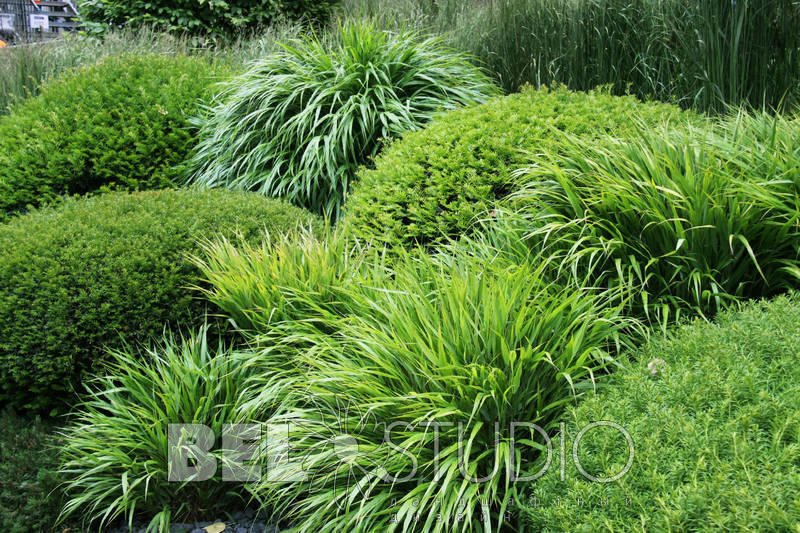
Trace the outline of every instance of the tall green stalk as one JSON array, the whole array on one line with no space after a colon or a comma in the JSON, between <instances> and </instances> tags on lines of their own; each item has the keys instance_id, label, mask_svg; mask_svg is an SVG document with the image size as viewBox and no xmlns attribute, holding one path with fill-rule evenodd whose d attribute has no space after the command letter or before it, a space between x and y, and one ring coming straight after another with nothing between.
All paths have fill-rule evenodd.
<instances>
[{"instance_id":1,"label":"tall green stalk","mask_svg":"<svg viewBox=\"0 0 800 533\"><path fill-rule=\"evenodd\" d=\"M470 53L488 68L508 92L528 83L535 85L562 83L577 91L610 84L616 94L629 92L638 96L676 102L686 107L715 112L725 111L728 105L748 104L754 107L775 107L799 102L800 89L800 4L792 0L535 0L440 0L433 2L401 0L389 6L377 0L350 0L343 5L348 15L376 17L384 24L412 24L432 32L446 34L451 44ZM420 3L435 8L422 9Z\"/></svg>"}]
</instances>

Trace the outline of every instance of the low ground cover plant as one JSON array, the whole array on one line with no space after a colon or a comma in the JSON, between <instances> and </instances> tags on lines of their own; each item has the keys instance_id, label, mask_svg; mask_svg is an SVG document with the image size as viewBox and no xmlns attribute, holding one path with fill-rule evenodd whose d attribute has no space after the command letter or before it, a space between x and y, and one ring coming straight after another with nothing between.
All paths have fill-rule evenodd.
<instances>
[{"instance_id":1,"label":"low ground cover plant","mask_svg":"<svg viewBox=\"0 0 800 533\"><path fill-rule=\"evenodd\" d=\"M319 224L312 215L292 206L254 194L226 191L165 190L136 193L113 193L88 199L70 200L57 208L40 209L0 226L0 401L19 408L42 410L66 405L72 386L84 371L103 358L106 346L119 347L123 338L132 344L162 334L164 327L188 327L202 323L208 306L190 286L198 283L198 271L185 255L199 252L198 240L220 235L259 243L263 230L277 233Z\"/></svg>"},{"instance_id":2,"label":"low ground cover plant","mask_svg":"<svg viewBox=\"0 0 800 533\"><path fill-rule=\"evenodd\" d=\"M94 65L75 69L50 82L37 97L16 103L8 116L0 117L0 221L26 209L60 200L65 195L93 193L100 189L144 190L175 186L180 173L178 169L191 148L192 137L188 129L188 120L200 98L209 96L209 87L226 69L213 68L204 60L182 56L124 55L104 58Z\"/></svg>"},{"instance_id":3,"label":"low ground cover plant","mask_svg":"<svg viewBox=\"0 0 800 533\"><path fill-rule=\"evenodd\" d=\"M800 393L798 386L797 346L800 341L800 302L796 293L767 302L750 303L744 309L721 313L714 324L698 320L663 338L659 337L634 353L636 362L609 377L610 382L595 396L588 397L565 416L568 447L573 443L578 431L594 420L612 421L621 425L634 441L635 459L629 472L612 483L593 483L581 475L568 457L564 482L554 470L533 484L521 510L526 526L536 530L571 531L721 531L748 528L754 531L790 531L800 526L800 507L795 496L800 490ZM619 430L591 430L580 443L580 465L591 475L608 478L621 473L630 453Z\"/></svg>"},{"instance_id":4,"label":"low ground cover plant","mask_svg":"<svg viewBox=\"0 0 800 533\"><path fill-rule=\"evenodd\" d=\"M210 343L207 328L200 328L199 332L183 338L167 337L138 354L136 347L112 352L107 363L107 372L87 384L88 394L79 406L77 417L65 431L59 475L64 480L66 496L64 515L83 519L86 525L103 528L119 518L130 525L137 511L152 517L148 530L166 532L173 521L213 519L232 506L246 503L246 492L241 483L223 482L221 468L217 468L214 477L204 480L206 467L194 447L205 441L203 436L188 430L171 434L169 424L201 424L210 428L214 435L223 435L223 425L239 422L240 392L245 382L247 367L236 363L229 349ZM184 479L172 471L187 463L199 470ZM220 446L211 446L216 467L225 455ZM173 476L182 480L170 481Z\"/></svg>"},{"instance_id":5,"label":"low ground cover plant","mask_svg":"<svg viewBox=\"0 0 800 533\"><path fill-rule=\"evenodd\" d=\"M451 238L456 239L467 233L474 224L494 203L515 190L512 172L529 160L525 153L559 152L567 148L566 137L571 136L585 138L589 142L609 136L617 137L636 136L640 124L654 124L671 119L676 125L697 118L670 105L643 103L632 97L615 97L605 92L575 93L562 88L538 90L529 88L518 94L496 98L483 105L442 115L424 130L408 134L385 150L375 161L375 168L362 171L345 208L346 213L342 223L352 235L391 247L402 245L419 245L430 248Z\"/></svg>"},{"instance_id":6,"label":"low ground cover plant","mask_svg":"<svg viewBox=\"0 0 800 533\"><path fill-rule=\"evenodd\" d=\"M669 321L682 311L711 315L735 299L771 296L800 283L800 224L797 213L800 184L800 123L791 117L739 113L710 128L692 128L678 132L655 128L637 139L617 142L589 143L580 139L546 162L536 155L537 163L523 172L520 190L511 195L510 205L528 221L523 237L535 248L561 249L568 254L564 267L573 270L590 269L601 276L592 282L600 287L628 284L635 288L629 313L659 321Z\"/></svg>"},{"instance_id":7,"label":"low ground cover plant","mask_svg":"<svg viewBox=\"0 0 800 533\"><path fill-rule=\"evenodd\" d=\"M422 127L439 111L481 102L498 92L490 80L462 55L448 48L438 38L425 38L409 32L389 33L368 24L347 23L331 36L309 35L286 44L283 50L254 63L248 72L232 80L197 122L200 141L189 163L188 174L190 182L204 186L251 190L267 195L285 198L294 204L335 218L360 165L366 164L380 149L382 141Z\"/></svg>"},{"instance_id":8,"label":"low ground cover plant","mask_svg":"<svg viewBox=\"0 0 800 533\"><path fill-rule=\"evenodd\" d=\"M60 443L56 433L57 426L51 421L20 416L5 409L0 414L0 492L0 527L12 533L44 533L52 531L64 502L59 486L60 481L57 474L59 459L54 451ZM70 523L64 527L75 525Z\"/></svg>"}]
</instances>

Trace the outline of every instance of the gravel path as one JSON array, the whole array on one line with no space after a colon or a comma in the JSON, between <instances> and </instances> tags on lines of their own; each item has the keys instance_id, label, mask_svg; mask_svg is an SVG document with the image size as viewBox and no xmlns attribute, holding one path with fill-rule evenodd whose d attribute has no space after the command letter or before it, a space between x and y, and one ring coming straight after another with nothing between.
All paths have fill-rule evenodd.
<instances>
[{"instance_id":1,"label":"gravel path","mask_svg":"<svg viewBox=\"0 0 800 533\"><path fill-rule=\"evenodd\" d=\"M218 522L223 522L226 526L223 533L279 533L285 530L274 524L268 524L261 513L257 513L253 510L248 510L232 513L229 519L220 518L212 521L208 521L189 523L172 523L169 533L207 533L206 527ZM145 533L148 521L142 520L134 520L132 530L128 528L127 524L119 523L108 529L106 533Z\"/></svg>"}]
</instances>

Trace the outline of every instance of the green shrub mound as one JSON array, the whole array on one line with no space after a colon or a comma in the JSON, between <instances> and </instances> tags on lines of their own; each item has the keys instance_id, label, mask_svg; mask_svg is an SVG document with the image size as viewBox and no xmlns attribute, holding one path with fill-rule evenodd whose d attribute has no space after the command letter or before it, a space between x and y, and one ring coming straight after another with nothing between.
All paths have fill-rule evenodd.
<instances>
[{"instance_id":1,"label":"green shrub mound","mask_svg":"<svg viewBox=\"0 0 800 533\"><path fill-rule=\"evenodd\" d=\"M668 338L654 340L635 355L638 362L612 376L610 384L569 412L566 418L567 449L566 481L561 482L557 467L533 484L520 513L533 531L742 531L796 531L800 522L800 410L800 367L797 363L797 347L800 342L800 298L795 294L719 315L715 325L700 321L683 327ZM633 467L615 483L589 482L578 472L569 453L578 431L594 420L618 422L630 435L635 448ZM579 444L579 463L589 475L609 478L622 472L630 454L621 431L601 427L587 432Z\"/></svg>"},{"instance_id":2,"label":"green shrub mound","mask_svg":"<svg viewBox=\"0 0 800 533\"><path fill-rule=\"evenodd\" d=\"M346 205L345 226L357 236L372 239L390 246L417 244L431 247L450 237L455 238L466 232L478 217L496 200L513 191L511 172L529 160L525 152L558 151L569 135L590 139L636 134L638 122L650 124L669 119L686 120L677 107L663 104L644 104L632 97L615 97L601 92L575 93L563 89L547 90L526 89L521 93L495 99L483 105L457 111L440 116L425 130L408 134L385 150L376 160L374 169L363 171Z\"/></svg>"},{"instance_id":3,"label":"green shrub mound","mask_svg":"<svg viewBox=\"0 0 800 533\"><path fill-rule=\"evenodd\" d=\"M0 222L11 213L51 202L64 195L91 193L102 188L137 190L163 188L175 185L179 171L175 167L183 162L189 151L192 137L187 128L187 114L192 114L197 101L209 95L208 88L217 76L217 71L202 60L180 56L132 55L102 58L96 65L74 69L46 85L39 96L14 105L9 116L0 118Z\"/></svg>"},{"instance_id":4,"label":"green shrub mound","mask_svg":"<svg viewBox=\"0 0 800 533\"><path fill-rule=\"evenodd\" d=\"M207 328L199 332L182 339L168 337L145 350L144 356L133 350L113 351L107 364L109 372L93 381L86 397L78 406L78 414L65 432L60 475L65 481L66 500L63 515L79 517L101 529L118 519L129 524L137 511L151 519L149 531L168 532L172 521L213 519L233 507L247 505L242 484L223 479L223 449L232 458L235 448L212 444L208 449L214 462L210 465L198 449L207 438L191 429L170 428L170 424L199 424L207 426L219 440L225 438L223 424L237 424L241 393L248 368L238 363L230 349L209 344Z\"/></svg>"},{"instance_id":5,"label":"green shrub mound","mask_svg":"<svg viewBox=\"0 0 800 533\"><path fill-rule=\"evenodd\" d=\"M136 27L147 25L174 32L215 36L231 36L238 32L262 28L282 18L322 21L340 0L241 0L217 0L210 2L199 0L185 0L178 2L157 1L83 0L80 4L80 11L83 18L90 23L88 27L90 31L103 31L109 26L126 25Z\"/></svg>"},{"instance_id":6,"label":"green shrub mound","mask_svg":"<svg viewBox=\"0 0 800 533\"><path fill-rule=\"evenodd\" d=\"M246 73L230 82L217 101L198 121L200 142L190 163L190 181L205 186L252 190L271 196L284 197L295 204L335 218L359 166L368 162L380 149L381 141L421 127L439 110L482 102L498 92L491 81L464 56L448 48L437 38L424 38L412 33L388 33L368 24L355 23L342 26L338 34L327 39L310 36L288 43L283 50L258 62Z\"/></svg>"},{"instance_id":7,"label":"green shrub mound","mask_svg":"<svg viewBox=\"0 0 800 533\"><path fill-rule=\"evenodd\" d=\"M526 218L525 237L535 250L542 246L573 252L564 261L568 269L581 271L591 263L601 275L590 283L601 286L632 285L635 289L631 313L668 322L683 310L711 315L734 299L767 297L800 285L800 222L797 216L800 191L800 122L790 117L742 113L714 124L712 128L688 128L679 132L648 128L639 138L621 142L589 143L582 139L549 158L538 158L525 174L518 191L511 195L511 210Z\"/></svg>"},{"instance_id":8,"label":"green shrub mound","mask_svg":"<svg viewBox=\"0 0 800 533\"><path fill-rule=\"evenodd\" d=\"M69 200L59 207L37 210L0 226L0 401L24 409L42 409L59 405L81 373L102 358L105 346L118 347L122 341L142 341L162 333L164 327L189 326L203 320L206 304L188 287L197 282L197 270L184 254L199 252L197 240L221 235L259 241L263 231L278 232L318 224L313 216L294 207L253 194L224 191L167 190L135 193L112 193L87 199Z\"/></svg>"}]
</instances>

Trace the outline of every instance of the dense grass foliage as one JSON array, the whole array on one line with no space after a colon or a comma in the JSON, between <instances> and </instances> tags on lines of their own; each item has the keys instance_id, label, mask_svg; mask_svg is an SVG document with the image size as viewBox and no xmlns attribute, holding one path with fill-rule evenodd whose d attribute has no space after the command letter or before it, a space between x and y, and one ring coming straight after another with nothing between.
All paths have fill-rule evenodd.
<instances>
[{"instance_id":1,"label":"dense grass foliage","mask_svg":"<svg viewBox=\"0 0 800 533\"><path fill-rule=\"evenodd\" d=\"M630 471L614 483L594 483L583 478L568 456L565 483L555 470L531 485L522 513L531 530L632 532L655 531L792 531L800 527L800 508L796 496L800 490L800 368L797 363L797 347L800 342L800 302L796 294L766 303L750 304L742 311L723 313L714 324L699 321L653 341L636 353L636 363L613 374L607 387L569 411L566 420L568 454L578 431L592 421L603 420L619 423L633 438L636 458ZM629 456L624 437L617 431L601 428L588 432L578 448L580 461L586 473L607 478L618 474ZM655 361L658 371L655 377L647 366Z\"/></svg>"},{"instance_id":2,"label":"dense grass foliage","mask_svg":"<svg viewBox=\"0 0 800 533\"><path fill-rule=\"evenodd\" d=\"M48 43L0 49L0 465L0 531L95 531L149 521L148 532L167 533L176 522L204 521L252 506L295 533L599 531L800 531L800 368L800 114L800 3L793 0L181 0L82 0L87 31ZM223 437L228 423L250 423L263 431L233 451ZM202 465L207 443L217 471L204 480L173 480L187 467ZM259 479L230 481L231 453L261 470ZM183 430L178 445L168 439L174 423L207 425L215 440ZM38 419L72 410L65 430ZM591 482L586 475L620 478L612 483ZM584 431L597 420L619 425Z\"/></svg>"},{"instance_id":3,"label":"dense grass foliage","mask_svg":"<svg viewBox=\"0 0 800 533\"><path fill-rule=\"evenodd\" d=\"M634 94L643 98L654 98L705 111L725 112L728 105L774 106L799 103L798 80L800 76L800 6L792 0L714 0L699 2L692 0L493 0L489 2L453 0L401 0L393 2L378 0L345 0L343 7L347 17L373 17L383 24L422 27L447 35L450 44L473 55L479 63L487 67L507 91L515 91L528 82L533 85L563 83L574 90L587 90L610 83L615 94Z\"/></svg>"},{"instance_id":4,"label":"dense grass foliage","mask_svg":"<svg viewBox=\"0 0 800 533\"><path fill-rule=\"evenodd\" d=\"M358 168L378 152L382 141L421 127L438 111L481 102L497 92L487 77L464 57L444 46L439 39L421 37L411 33L388 33L366 24L345 24L334 38L306 37L286 44L281 52L268 56L225 86L217 100L198 121L200 142L189 164L190 181L205 186L252 190L271 196L287 198L292 203L335 218Z\"/></svg>"},{"instance_id":5,"label":"dense grass foliage","mask_svg":"<svg viewBox=\"0 0 800 533\"><path fill-rule=\"evenodd\" d=\"M52 422L42 420L38 418L27 418L19 417L7 411L3 411L0 415L0 505L0 526L5 531L12 533L50 533L59 516L63 502L62 494L58 487L60 481L57 474L58 458L54 450L61 443L55 434L55 427Z\"/></svg>"},{"instance_id":6,"label":"dense grass foliage","mask_svg":"<svg viewBox=\"0 0 800 533\"><path fill-rule=\"evenodd\" d=\"M220 0L206 2L201 0L183 0L179 2L170 2L163 0L127 0L81 0L80 12L90 31L101 32L109 27L126 25L133 27L152 25L171 32L207 35L218 37L232 35L250 30L262 28L284 17L311 20L318 22L325 19L339 0Z\"/></svg>"},{"instance_id":7,"label":"dense grass foliage","mask_svg":"<svg viewBox=\"0 0 800 533\"><path fill-rule=\"evenodd\" d=\"M322 303L314 281L319 270L300 265L296 277L309 276L312 290L302 293L289 284L283 291L293 310L306 309L306 317L272 321L258 340L262 348L246 360L254 375L248 383L248 417L259 419L267 415L274 424L288 423L288 436L295 462L270 464L272 474L253 489L255 495L280 518L290 520L300 532L365 531L472 531L482 518L484 532L508 525L506 513L521 485L507 484L514 472L525 473L537 451L529 444L539 438L532 428L517 428L518 447L511 449L509 430L511 421L535 422L547 428L566 404L591 386L592 374L611 364L619 329L630 323L619 315L619 306L608 305L609 293L550 282L547 264L533 260L521 266L497 258L487 261L457 248L453 255L433 257L422 254L407 257L381 282L364 276L329 285L337 306ZM265 256L257 251L250 258L240 253L236 263L243 270L244 287L252 287L251 273L262 271ZM487 475L497 459L500 472L485 484L473 483L460 473L460 452L469 477ZM231 265L229 246L218 248L216 262ZM300 463L309 476L286 484ZM278 453L279 441L266 441L268 459ZM232 274L222 278L222 290L231 293ZM269 286L264 291L267 301L274 294ZM393 442L383 441L387 427ZM325 249L306 256L326 255Z\"/></svg>"},{"instance_id":8,"label":"dense grass foliage","mask_svg":"<svg viewBox=\"0 0 800 533\"><path fill-rule=\"evenodd\" d=\"M580 139L546 163L542 158L525 172L520 190L512 195L511 205L527 219L527 238L532 246L569 250L565 265L574 270L591 269L602 274L592 282L600 286L631 285L636 289L630 312L666 322L682 310L711 315L734 298L751 298L772 295L800 283L800 221L797 208L800 201L800 120L764 115L737 114L711 129L691 128L679 133L656 128L638 139L617 142L589 143Z\"/></svg>"},{"instance_id":9,"label":"dense grass foliage","mask_svg":"<svg viewBox=\"0 0 800 533\"><path fill-rule=\"evenodd\" d=\"M136 511L152 516L151 531L168 532L170 521L213 519L233 505L242 505L245 493L242 484L222 481L220 466L212 478L204 480L169 481L170 467L176 476L184 459L197 458L196 466L204 467L203 461L193 448L194 443L203 442L195 434L174 432L171 443L168 424L201 424L210 427L216 436L223 436L223 424L237 423L240 393L246 377L246 367L236 364L228 349L209 346L205 328L194 336L176 340L169 337L140 354L130 349L113 352L108 363L108 375L99 376L88 385L88 396L80 403L77 417L65 431L60 474L64 479L67 499L64 509L64 516L73 515L102 528L117 519L131 522ZM215 445L210 453L217 464L221 464L224 447ZM169 457L181 459L170 465Z\"/></svg>"},{"instance_id":10,"label":"dense grass foliage","mask_svg":"<svg viewBox=\"0 0 800 533\"><path fill-rule=\"evenodd\" d=\"M97 65L77 69L50 83L39 96L16 105L9 116L0 118L0 220L15 212L57 200L63 195L91 193L103 188L135 190L163 188L175 185L179 172L175 167L182 163L191 147L192 137L188 129L188 115L193 113L197 100L209 94L208 89L219 73L204 61L189 58L142 55L103 58Z\"/></svg>"},{"instance_id":11,"label":"dense grass foliage","mask_svg":"<svg viewBox=\"0 0 800 533\"><path fill-rule=\"evenodd\" d=\"M269 330L272 324L294 320L314 328L326 326L316 319L329 313L342 314L352 311L353 302L341 289L351 288L360 283L378 283L389 275L375 250L338 232L319 237L312 232L303 232L299 235L268 236L258 245L221 239L204 244L202 253L194 259L203 276L205 297L222 310L238 329L251 338Z\"/></svg>"},{"instance_id":12,"label":"dense grass foliage","mask_svg":"<svg viewBox=\"0 0 800 533\"><path fill-rule=\"evenodd\" d=\"M17 218L0 227L0 401L20 408L41 409L62 405L71 399L69 392L82 371L101 360L105 346L119 347L123 337L128 342L144 341L154 335L160 335L165 327L188 326L202 322L207 305L188 286L197 283L197 270L184 255L200 251L196 240L220 235L260 242L262 230L279 232L316 224L314 217L294 207L257 195L225 191L163 191L136 193L115 193L82 200L70 200L57 208L39 210Z\"/></svg>"},{"instance_id":13,"label":"dense grass foliage","mask_svg":"<svg viewBox=\"0 0 800 533\"><path fill-rule=\"evenodd\" d=\"M673 106L660 104L645 104L632 97L615 97L603 92L575 93L559 88L554 90L525 89L522 93L494 99L483 105L442 115L424 130L406 135L383 152L376 160L374 169L362 172L346 207L344 226L357 237L373 240L390 247L417 244L428 247L465 234L479 217L497 201L515 190L511 173L529 159L524 153L557 152L568 149L567 136L583 137L589 142L608 136L636 136L640 124L654 124L671 119L677 124L690 119Z\"/></svg>"}]
</instances>

